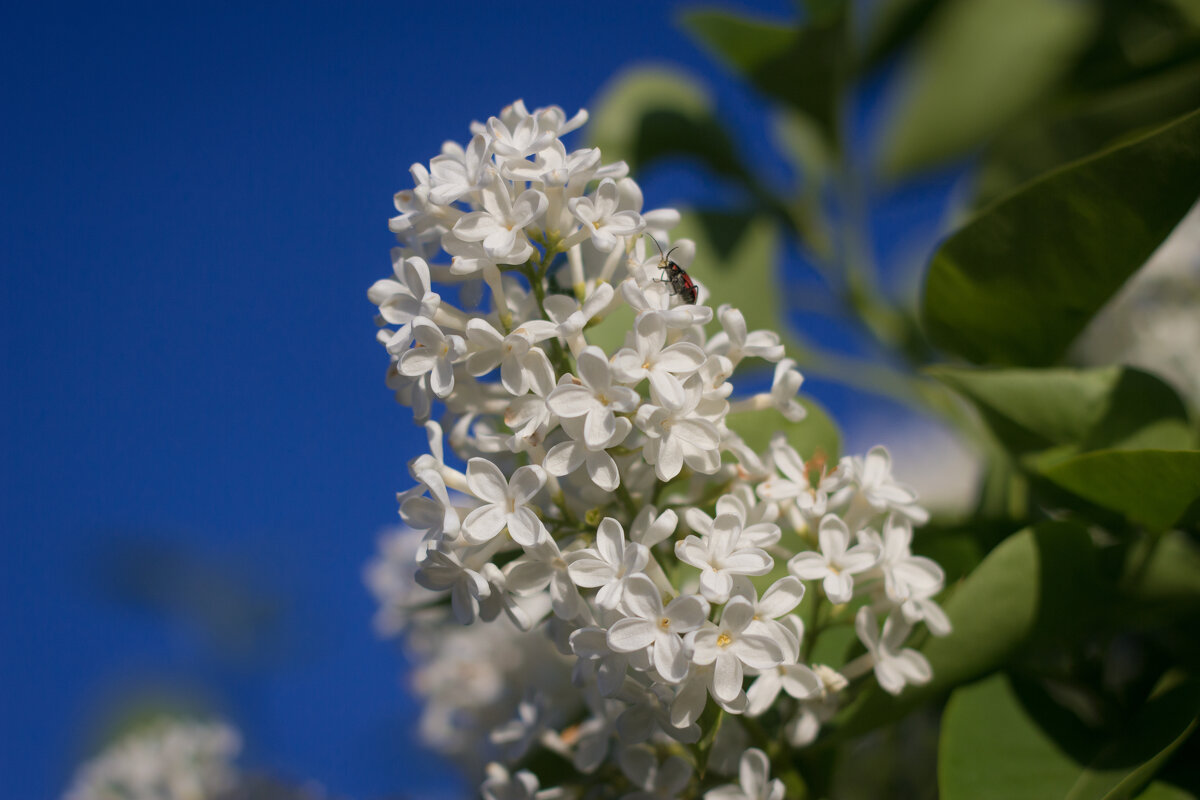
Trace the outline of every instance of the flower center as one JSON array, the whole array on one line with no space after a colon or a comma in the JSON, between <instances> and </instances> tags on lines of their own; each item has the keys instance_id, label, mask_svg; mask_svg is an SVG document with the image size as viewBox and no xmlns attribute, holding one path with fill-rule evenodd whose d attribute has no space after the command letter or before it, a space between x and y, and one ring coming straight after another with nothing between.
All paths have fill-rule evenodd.
<instances>
[{"instance_id":1,"label":"flower center","mask_svg":"<svg viewBox=\"0 0 1200 800\"><path fill-rule=\"evenodd\" d=\"M724 649L731 645L733 640L731 636L726 632L722 632L718 637L716 642L718 647Z\"/></svg>"},{"instance_id":2,"label":"flower center","mask_svg":"<svg viewBox=\"0 0 1200 800\"><path fill-rule=\"evenodd\" d=\"M670 619L664 616L659 621L659 627L664 630L668 630L670 626Z\"/></svg>"}]
</instances>

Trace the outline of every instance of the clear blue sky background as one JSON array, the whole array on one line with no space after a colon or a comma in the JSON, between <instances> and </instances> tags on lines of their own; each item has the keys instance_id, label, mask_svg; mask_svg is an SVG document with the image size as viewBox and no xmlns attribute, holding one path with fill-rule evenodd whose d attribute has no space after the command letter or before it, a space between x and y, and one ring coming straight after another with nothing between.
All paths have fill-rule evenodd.
<instances>
[{"instance_id":1,"label":"clear blue sky background","mask_svg":"<svg viewBox=\"0 0 1200 800\"><path fill-rule=\"evenodd\" d=\"M602 3L28 3L3 15L0 150L4 346L3 621L0 773L5 797L40 798L60 795L77 763L131 703L179 699L222 713L246 733L245 764L316 781L345 796L375 799L404 789L421 798L454 783L449 768L417 750L411 726L416 706L402 693L398 654L370 631L373 605L360 580L380 529L395 519L393 493L407 484L405 463L424 442L383 385L385 355L375 342L365 288L389 271L391 195L410 184L407 167L519 96L532 105L586 106L621 69L650 60L681 65L708 81L743 142L761 154L767 147L760 105L687 40L671 20L682 4L608 0ZM646 184L650 207L687 199L675 172ZM788 0L724 4L786 19ZM894 218L898 229L930 213L920 205Z\"/></svg>"}]
</instances>

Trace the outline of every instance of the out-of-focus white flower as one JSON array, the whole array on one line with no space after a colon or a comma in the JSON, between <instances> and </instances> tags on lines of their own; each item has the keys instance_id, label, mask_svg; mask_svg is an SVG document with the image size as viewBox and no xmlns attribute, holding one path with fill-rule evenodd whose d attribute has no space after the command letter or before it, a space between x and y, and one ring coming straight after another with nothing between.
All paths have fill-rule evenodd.
<instances>
[{"instance_id":1,"label":"out-of-focus white flower","mask_svg":"<svg viewBox=\"0 0 1200 800\"><path fill-rule=\"evenodd\" d=\"M877 679L882 689L894 695L900 693L906 684L920 685L928 682L932 677L932 670L926 657L914 649L902 647L912 628L902 618L895 615L889 616L880 632L875 612L867 605L858 610L855 621L857 636L867 649Z\"/></svg>"},{"instance_id":2,"label":"out-of-focus white flower","mask_svg":"<svg viewBox=\"0 0 1200 800\"><path fill-rule=\"evenodd\" d=\"M704 800L784 800L785 786L780 779L770 779L770 764L765 752L756 748L749 748L742 754L739 766L739 785L731 784L713 789L705 793Z\"/></svg>"},{"instance_id":3,"label":"out-of-focus white flower","mask_svg":"<svg viewBox=\"0 0 1200 800\"><path fill-rule=\"evenodd\" d=\"M232 763L241 746L239 734L228 725L219 722L177 721L163 720L139 730L119 740L79 769L71 786L64 796L64 800L215 800L235 786L237 773Z\"/></svg>"}]
</instances>

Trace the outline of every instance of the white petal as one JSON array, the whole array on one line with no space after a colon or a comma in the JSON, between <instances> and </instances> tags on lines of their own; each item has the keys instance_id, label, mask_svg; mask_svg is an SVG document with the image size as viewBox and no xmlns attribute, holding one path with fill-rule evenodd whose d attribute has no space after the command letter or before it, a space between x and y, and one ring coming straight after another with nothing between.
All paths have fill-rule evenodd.
<instances>
[{"instance_id":1,"label":"white petal","mask_svg":"<svg viewBox=\"0 0 1200 800\"><path fill-rule=\"evenodd\" d=\"M634 618L625 618L613 623L607 634L608 645L614 652L629 653L647 648L655 641L657 626L651 621Z\"/></svg>"},{"instance_id":2,"label":"white petal","mask_svg":"<svg viewBox=\"0 0 1200 800\"><path fill-rule=\"evenodd\" d=\"M467 486L473 495L487 502L506 505L508 498L508 482L499 468L491 462L485 459L476 457L469 460L466 471Z\"/></svg>"}]
</instances>

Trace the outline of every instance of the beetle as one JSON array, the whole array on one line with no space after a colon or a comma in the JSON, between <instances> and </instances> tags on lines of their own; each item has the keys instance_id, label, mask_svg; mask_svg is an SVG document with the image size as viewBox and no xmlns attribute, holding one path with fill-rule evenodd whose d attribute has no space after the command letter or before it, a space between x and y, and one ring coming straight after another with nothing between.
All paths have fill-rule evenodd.
<instances>
[{"instance_id":1,"label":"beetle","mask_svg":"<svg viewBox=\"0 0 1200 800\"><path fill-rule=\"evenodd\" d=\"M664 253L660 245L655 238L651 237L660 251L661 258L659 268L667 273L666 279L658 279L662 282L669 283L672 289L672 295L679 295L684 302L690 304L695 304L697 300L697 289L696 284L683 268L669 258L675 247Z\"/></svg>"}]
</instances>

